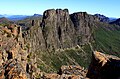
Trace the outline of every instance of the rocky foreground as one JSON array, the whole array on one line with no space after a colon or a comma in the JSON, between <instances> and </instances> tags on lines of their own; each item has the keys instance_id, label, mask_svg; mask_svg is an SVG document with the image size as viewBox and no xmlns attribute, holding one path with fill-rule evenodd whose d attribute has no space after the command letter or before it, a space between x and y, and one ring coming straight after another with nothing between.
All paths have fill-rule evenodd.
<instances>
[{"instance_id":1,"label":"rocky foreground","mask_svg":"<svg viewBox=\"0 0 120 79\"><path fill-rule=\"evenodd\" d=\"M117 56L108 55L95 51L92 56L92 60L90 65L88 69L84 69L83 67L79 66L73 66L75 65L67 66L62 66L58 72L59 73L44 73L38 70L35 57L34 55L33 58L29 58L29 56L26 50L27 49L24 42L22 37L21 28L18 26L13 24L13 25L2 27L0 27L0 63L0 79L119 79L120 77L120 58L116 57Z\"/></svg>"},{"instance_id":2,"label":"rocky foreground","mask_svg":"<svg viewBox=\"0 0 120 79\"><path fill-rule=\"evenodd\" d=\"M30 79L34 77L33 74L33 73L37 67L38 66L34 63L36 62L35 60L31 58L31 60L28 56L27 49L22 37L22 34L21 27L18 26L14 24L13 24L9 26L0 26L0 79Z\"/></svg>"},{"instance_id":3,"label":"rocky foreground","mask_svg":"<svg viewBox=\"0 0 120 79\"><path fill-rule=\"evenodd\" d=\"M87 71L87 69L84 69L84 67L78 66L62 66L59 71L58 74L53 73L51 74L44 74L46 75L42 78L49 79L119 79L120 77L120 58L116 57L116 56L104 54L96 51L93 54L92 61Z\"/></svg>"}]
</instances>

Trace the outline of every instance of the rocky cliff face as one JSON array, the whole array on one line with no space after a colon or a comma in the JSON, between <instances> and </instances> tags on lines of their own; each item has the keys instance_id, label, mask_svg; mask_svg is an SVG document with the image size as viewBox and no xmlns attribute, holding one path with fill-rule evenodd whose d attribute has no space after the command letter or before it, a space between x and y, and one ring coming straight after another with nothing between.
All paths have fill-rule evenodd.
<instances>
[{"instance_id":1,"label":"rocky cliff face","mask_svg":"<svg viewBox=\"0 0 120 79\"><path fill-rule=\"evenodd\" d=\"M47 49L53 50L54 49L65 48L69 47L68 48L73 46L73 44L74 40L73 42L74 30L75 32L73 24L69 16L69 13L67 9L63 10L59 9L55 10L54 9L52 10L48 10L44 12L43 19L41 24L43 36L45 40L45 44Z\"/></svg>"},{"instance_id":2,"label":"rocky cliff face","mask_svg":"<svg viewBox=\"0 0 120 79\"><path fill-rule=\"evenodd\" d=\"M100 20L96 17L91 15L89 15L85 12L77 12L79 13L74 13L70 15L72 21L74 25L75 33L74 32L75 37L74 40L75 38L75 43L79 45L83 45L87 43L91 40L92 36L91 37L92 33L92 28L96 27L95 26L95 22L98 22Z\"/></svg>"},{"instance_id":3,"label":"rocky cliff face","mask_svg":"<svg viewBox=\"0 0 120 79\"><path fill-rule=\"evenodd\" d=\"M31 40L30 44L33 49L31 50L41 50L39 51L46 49L49 51L53 51L57 49L61 49L73 47L77 45L83 45L91 41L92 27L96 26L94 24L94 22L96 22L100 20L94 16L90 15L89 15L85 12L74 13L70 15L68 9L63 9L65 10L59 9L55 10L53 9L49 9L51 10L46 10L43 15L42 22L37 27L37 25L31 28L31 30L27 31L26 34L25 38L26 41L30 41ZM33 43L35 44L32 44Z\"/></svg>"}]
</instances>

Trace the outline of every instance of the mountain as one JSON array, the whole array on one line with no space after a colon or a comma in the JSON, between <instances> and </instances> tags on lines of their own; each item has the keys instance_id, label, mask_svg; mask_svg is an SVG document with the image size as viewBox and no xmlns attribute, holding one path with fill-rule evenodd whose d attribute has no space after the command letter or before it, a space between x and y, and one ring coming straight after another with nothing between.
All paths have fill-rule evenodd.
<instances>
[{"instance_id":1,"label":"mountain","mask_svg":"<svg viewBox=\"0 0 120 79\"><path fill-rule=\"evenodd\" d=\"M95 14L95 16L97 16L100 20L102 22L107 22L107 23L111 20L109 18L103 15L99 14Z\"/></svg>"},{"instance_id":2,"label":"mountain","mask_svg":"<svg viewBox=\"0 0 120 79\"><path fill-rule=\"evenodd\" d=\"M18 20L22 20L28 17L28 15L12 15L5 18L9 18L7 19L14 21Z\"/></svg>"},{"instance_id":3,"label":"mountain","mask_svg":"<svg viewBox=\"0 0 120 79\"><path fill-rule=\"evenodd\" d=\"M115 24L120 26L120 18L112 22L109 23L111 24Z\"/></svg>"},{"instance_id":4,"label":"mountain","mask_svg":"<svg viewBox=\"0 0 120 79\"><path fill-rule=\"evenodd\" d=\"M5 17L2 15L0 15L0 17Z\"/></svg>"},{"instance_id":5,"label":"mountain","mask_svg":"<svg viewBox=\"0 0 120 79\"><path fill-rule=\"evenodd\" d=\"M13 21L23 20L23 19L33 16L31 17L36 17L43 16L39 14L29 15L8 15L4 14L6 15L0 15L0 17L5 17L10 20Z\"/></svg>"},{"instance_id":6,"label":"mountain","mask_svg":"<svg viewBox=\"0 0 120 79\"><path fill-rule=\"evenodd\" d=\"M103 15L99 14L97 14L93 15L99 18L101 22L106 22L107 23L115 21L117 18L107 17Z\"/></svg>"},{"instance_id":7,"label":"mountain","mask_svg":"<svg viewBox=\"0 0 120 79\"><path fill-rule=\"evenodd\" d=\"M63 9L65 10L60 9L54 10L56 9L49 9L51 10L46 10L43 14L43 15L42 19L34 20L35 21L31 20L30 23L31 27L28 30L24 31L23 36L25 40L26 43L28 43L29 53L34 53L34 51L37 55L37 57L38 67L42 70L48 72L57 71L63 64L66 65L80 65L87 68L90 63L90 58L91 60L93 50L97 50L108 54L112 54L117 56L120 57L119 51L120 45L120 38L119 40L120 32L120 27L116 25L112 25L108 23L104 22L101 22L99 18L93 15L88 14L85 12L79 12L71 14L70 15L68 9Z\"/></svg>"},{"instance_id":8,"label":"mountain","mask_svg":"<svg viewBox=\"0 0 120 79\"><path fill-rule=\"evenodd\" d=\"M91 79L110 79L108 78L116 79L120 77L119 72L120 74L120 58L119 60L120 54L120 49L119 51L120 45L120 26L119 26L115 24L110 24L107 22L101 22L100 18L94 15L89 14L86 12L78 12L70 14L68 9L50 9L45 11L44 11L43 15L34 15L26 18L22 20L16 21L13 23L8 25L2 26L1 24L0 29L0 38L1 36L0 43L0 71L1 71L0 75L0 79L5 79L3 78L10 79L57 79L61 78L70 79L88 79L87 76ZM7 20L4 17L3 20Z\"/></svg>"},{"instance_id":9,"label":"mountain","mask_svg":"<svg viewBox=\"0 0 120 79\"><path fill-rule=\"evenodd\" d=\"M32 16L36 17L43 16L40 14L35 14Z\"/></svg>"},{"instance_id":10,"label":"mountain","mask_svg":"<svg viewBox=\"0 0 120 79\"><path fill-rule=\"evenodd\" d=\"M8 15L4 14L6 15L0 15L0 17L4 17L12 21L21 20L22 20L29 16L30 15Z\"/></svg>"},{"instance_id":11,"label":"mountain","mask_svg":"<svg viewBox=\"0 0 120 79\"><path fill-rule=\"evenodd\" d=\"M1 17L0 20L0 25L4 26L7 25L14 23L8 19L4 17Z\"/></svg>"},{"instance_id":12,"label":"mountain","mask_svg":"<svg viewBox=\"0 0 120 79\"><path fill-rule=\"evenodd\" d=\"M118 18L110 17L109 16L110 22L116 21Z\"/></svg>"},{"instance_id":13,"label":"mountain","mask_svg":"<svg viewBox=\"0 0 120 79\"><path fill-rule=\"evenodd\" d=\"M2 23L6 22L7 24L9 21L7 18L3 17L1 19L0 17L0 22Z\"/></svg>"},{"instance_id":14,"label":"mountain","mask_svg":"<svg viewBox=\"0 0 120 79\"><path fill-rule=\"evenodd\" d=\"M27 17L29 16L26 15L14 15L7 17L8 19L14 21L18 20L22 20L26 18Z\"/></svg>"}]
</instances>

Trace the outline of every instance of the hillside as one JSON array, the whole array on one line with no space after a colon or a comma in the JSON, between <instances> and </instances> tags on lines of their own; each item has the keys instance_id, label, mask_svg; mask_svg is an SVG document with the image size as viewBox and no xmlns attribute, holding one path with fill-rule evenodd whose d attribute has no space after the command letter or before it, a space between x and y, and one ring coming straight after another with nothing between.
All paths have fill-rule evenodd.
<instances>
[{"instance_id":1,"label":"hillside","mask_svg":"<svg viewBox=\"0 0 120 79\"><path fill-rule=\"evenodd\" d=\"M120 52L119 48L120 38L119 39L120 31L120 26L107 24L107 23L100 22L99 18L95 17L97 16L90 15L85 12L81 12L70 14L69 15L69 11L67 9L63 10L59 9L55 10L53 9L49 9L51 10L47 10L44 12L41 24L37 23L39 22L37 20L34 25L27 31L23 33L26 43L27 41L29 49L28 47L30 53L34 53L34 51L37 55L38 67L42 70L48 72L55 72L63 65L79 65L83 66L87 68L89 65L91 61L90 60L92 55L92 51L94 50L98 50L108 54L112 54L117 56L120 57L119 52ZM92 50L91 48L92 46Z\"/></svg>"},{"instance_id":2,"label":"hillside","mask_svg":"<svg viewBox=\"0 0 120 79\"><path fill-rule=\"evenodd\" d=\"M7 25L14 23L13 22L4 17L1 17L0 20L0 25L4 26Z\"/></svg>"}]
</instances>

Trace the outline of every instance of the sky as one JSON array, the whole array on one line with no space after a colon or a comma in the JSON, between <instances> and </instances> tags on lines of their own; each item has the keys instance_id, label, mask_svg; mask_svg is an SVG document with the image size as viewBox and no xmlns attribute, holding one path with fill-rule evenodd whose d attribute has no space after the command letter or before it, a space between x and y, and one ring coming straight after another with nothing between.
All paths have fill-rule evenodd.
<instances>
[{"instance_id":1,"label":"sky","mask_svg":"<svg viewBox=\"0 0 120 79\"><path fill-rule=\"evenodd\" d=\"M88 13L89 14L95 14L97 13L102 14L109 17L113 17L120 18L120 0L0 0L0 14L18 15L32 15L36 13L37 14L43 14L44 11L48 9L57 9L61 8L62 9L66 8L69 9L69 13L80 12L84 12L84 11Z\"/></svg>"}]
</instances>

